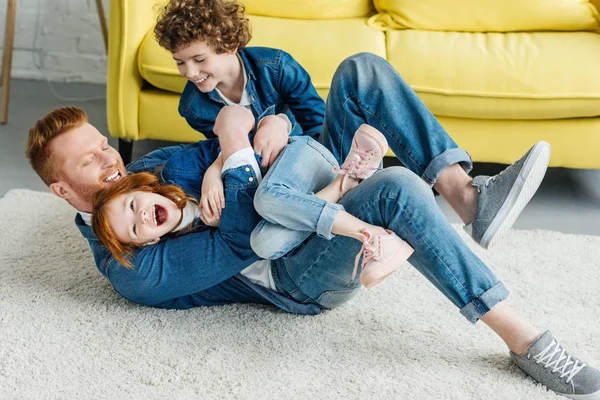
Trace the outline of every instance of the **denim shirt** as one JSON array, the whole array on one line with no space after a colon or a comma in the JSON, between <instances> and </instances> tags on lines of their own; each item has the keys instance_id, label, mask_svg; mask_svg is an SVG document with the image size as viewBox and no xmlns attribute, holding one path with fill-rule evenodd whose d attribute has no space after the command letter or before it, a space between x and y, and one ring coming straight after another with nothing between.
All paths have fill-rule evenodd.
<instances>
[{"instance_id":1,"label":"denim shirt","mask_svg":"<svg viewBox=\"0 0 600 400\"><path fill-rule=\"evenodd\" d=\"M324 122L325 108L325 103L317 93L306 70L287 53L281 50L263 47L247 47L238 52L241 58L248 76L246 90L251 103L251 109L255 118L255 128L261 119L269 115L285 113L292 124L291 136L304 134L316 138L320 133ZM179 106L179 113L185 118L189 125L209 138L216 138L213 129L215 120L219 112L226 104L214 90L206 94L199 91L193 82L188 81L181 96Z\"/></svg>"},{"instance_id":2,"label":"denim shirt","mask_svg":"<svg viewBox=\"0 0 600 400\"><path fill-rule=\"evenodd\" d=\"M90 226L86 225L80 215L76 216L75 222L83 236L87 239L94 256L96 265L101 274L109 280L115 290L123 297L135 303L161 308L177 309L238 303L272 304L286 311L301 314L317 314L321 310L317 306L298 303L272 290L253 283L238 273L259 259L250 247L250 234L260 219L253 206L253 198L258 184L253 169L244 166L224 172L223 177L226 205L221 217L221 226L217 228L206 227L174 238L163 238L159 243L137 249L131 259L134 268L128 269L118 263L106 248L97 240ZM218 155L218 140L206 140L194 144L169 147L157 150L129 165L127 172L156 171L158 167L165 165L159 174L163 181L178 184L188 194L199 200L203 175Z\"/></svg>"}]
</instances>

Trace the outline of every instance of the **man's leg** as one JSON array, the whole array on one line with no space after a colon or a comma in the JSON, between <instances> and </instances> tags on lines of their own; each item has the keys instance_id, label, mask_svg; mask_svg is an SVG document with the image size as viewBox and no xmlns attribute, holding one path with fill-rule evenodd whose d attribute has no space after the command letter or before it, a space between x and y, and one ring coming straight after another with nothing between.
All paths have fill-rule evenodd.
<instances>
[{"instance_id":1,"label":"man's leg","mask_svg":"<svg viewBox=\"0 0 600 400\"><path fill-rule=\"evenodd\" d=\"M456 144L410 87L386 60L372 54L362 53L345 59L335 73L327 101L325 122L320 140L332 152L339 162L345 158L350 149L355 131L362 123L366 123L381 131L386 137L392 150L403 164L437 190L448 202L466 224L477 223L471 233L474 239L486 248L505 233L534 194L542 179L549 159L549 146L528 154L520 165L491 184L491 177L483 177L473 183L468 174L472 167L470 156Z\"/></svg>"},{"instance_id":2,"label":"man's leg","mask_svg":"<svg viewBox=\"0 0 600 400\"><path fill-rule=\"evenodd\" d=\"M415 251L408 261L439 289L460 311L470 322L475 322L494 306L508 296L508 291L489 269L468 247L448 222L436 203L431 190L418 176L405 168L391 167L378 172L348 192L340 201L346 211L363 221L390 229L412 246ZM316 300L324 291L351 287L357 282L350 282L355 255L359 252L362 243L350 238L336 236L329 240L313 236L294 254L276 262L277 270L284 271L289 279L281 279L282 287L289 291L287 283L300 284L299 291ZM314 273L315 279L308 279Z\"/></svg>"},{"instance_id":3,"label":"man's leg","mask_svg":"<svg viewBox=\"0 0 600 400\"><path fill-rule=\"evenodd\" d=\"M460 309L461 314L474 323L480 318L503 339L512 352L511 356L522 369L544 385L559 393L600 395L600 372L569 356L571 363L566 362L567 355L548 331L544 334L513 310L505 301L508 291L489 269L466 245L447 221L436 203L430 190L420 178L404 168L393 167L379 172L350 191L341 201L348 212L366 222L386 227L407 241L416 250L408 261ZM313 302L325 307L336 307L352 299L361 287L357 279L351 280L353 259L361 244L341 235L329 240L314 236L292 255L275 261L272 269L277 289L301 302Z\"/></svg>"}]
</instances>

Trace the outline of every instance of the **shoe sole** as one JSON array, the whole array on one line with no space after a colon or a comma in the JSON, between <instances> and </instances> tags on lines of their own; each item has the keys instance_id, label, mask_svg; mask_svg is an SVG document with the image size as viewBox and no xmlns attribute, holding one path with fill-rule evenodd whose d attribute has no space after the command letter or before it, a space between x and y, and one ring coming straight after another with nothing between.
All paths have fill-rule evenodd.
<instances>
[{"instance_id":1,"label":"shoe sole","mask_svg":"<svg viewBox=\"0 0 600 400\"><path fill-rule=\"evenodd\" d=\"M389 146L386 138L380 131L375 128L371 126L366 124L361 124L357 130L357 132L360 131L371 138L373 140L378 143L381 150L382 157L384 157L387 152Z\"/></svg>"},{"instance_id":2,"label":"shoe sole","mask_svg":"<svg viewBox=\"0 0 600 400\"><path fill-rule=\"evenodd\" d=\"M600 391L599 391L589 394L580 395L574 394L569 394L555 392L558 394L566 397L573 400L600 400Z\"/></svg>"},{"instance_id":3,"label":"shoe sole","mask_svg":"<svg viewBox=\"0 0 600 400\"><path fill-rule=\"evenodd\" d=\"M484 234L481 241L481 246L487 249L497 244L508 232L520 214L536 192L540 185L547 169L550 158L551 150L550 144L543 142L539 142L534 147L525 162L517 180L511 189L501 208Z\"/></svg>"},{"instance_id":4,"label":"shoe sole","mask_svg":"<svg viewBox=\"0 0 600 400\"><path fill-rule=\"evenodd\" d=\"M361 275L360 280L364 287L370 288L376 285L385 279L400 267L412 254L415 250L410 246L405 241L400 251L396 254L395 259L401 259L402 261L392 266L387 265L372 271L365 275Z\"/></svg>"}]
</instances>

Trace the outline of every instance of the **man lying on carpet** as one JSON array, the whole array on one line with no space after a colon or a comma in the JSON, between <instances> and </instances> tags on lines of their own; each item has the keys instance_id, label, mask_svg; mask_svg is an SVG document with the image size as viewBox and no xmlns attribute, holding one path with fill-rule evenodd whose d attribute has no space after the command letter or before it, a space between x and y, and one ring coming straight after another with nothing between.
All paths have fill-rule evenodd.
<instances>
[{"instance_id":1,"label":"man lying on carpet","mask_svg":"<svg viewBox=\"0 0 600 400\"><path fill-rule=\"evenodd\" d=\"M342 63L334 78L320 140L341 163L352 147L352 133L362 123L370 124L385 134L392 149L413 173L401 168L394 168L379 172L349 192L340 204L361 219L388 227L409 243L416 250L408 261L430 280L472 323L480 319L505 341L517 365L550 389L572 398L600 399L600 372L568 354L549 332L543 333L517 314L506 302L508 292L484 263L474 255L445 219L423 180L433 186L473 228L472 235L478 243L492 231L489 243L494 243L513 221L540 183L549 158L549 148L543 145L535 148L497 177L476 177L472 183L466 172L472 166L468 155L456 145L408 86L386 62L376 57L361 54ZM274 284L272 288L253 282L241 273L260 259L256 255L240 254L230 247L198 240L200 232L194 232L138 249L132 257L133 268L129 269L117 263L107 250L99 244L88 225L93 194L115 183L128 172L153 171L167 161L176 164L181 186L195 179L216 159L217 154L206 154L206 165L185 159L185 145L157 150L131 164L126 171L119 155L99 132L90 125L81 109L69 108L50 112L30 130L27 153L33 167L53 192L77 208L76 224L92 248L98 269L122 296L137 303L164 308L185 308L241 302L270 303L290 312L313 314L349 301L361 287L357 281L350 281L354 261L349 238L334 236L331 240L312 234L298 250L279 260L263 265ZM286 135L274 116L263 120L257 135ZM238 191L252 191L257 181L251 180L232 189ZM234 217L225 206L220 223ZM219 274L204 274L210 268Z\"/></svg>"}]
</instances>

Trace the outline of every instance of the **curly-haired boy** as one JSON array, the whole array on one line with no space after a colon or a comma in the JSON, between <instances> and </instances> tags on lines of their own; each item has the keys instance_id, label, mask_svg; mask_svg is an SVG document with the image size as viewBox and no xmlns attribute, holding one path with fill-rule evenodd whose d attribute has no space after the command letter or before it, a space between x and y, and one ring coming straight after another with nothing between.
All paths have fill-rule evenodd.
<instances>
[{"instance_id":1,"label":"curly-haired boy","mask_svg":"<svg viewBox=\"0 0 600 400\"><path fill-rule=\"evenodd\" d=\"M234 1L214 0L171 0L162 10L154 31L158 43L172 54L181 75L188 79L179 103L179 112L186 120L190 126L204 134L208 138L214 138L214 123L219 112L224 106L236 104L250 109L254 115L257 128L254 138L254 151L262 156L262 166L266 167L272 164L282 148L287 144L287 137L273 133L273 124L285 122L290 135L319 135L324 120L325 104L316 91L306 70L287 53L282 50L263 47L245 47L251 38L250 25L243 5ZM208 170L204 178L202 207L210 214L211 210L218 216L220 212L219 207L210 207L211 204L221 205L219 198L220 171L216 165L211 174Z\"/></svg>"}]
</instances>

